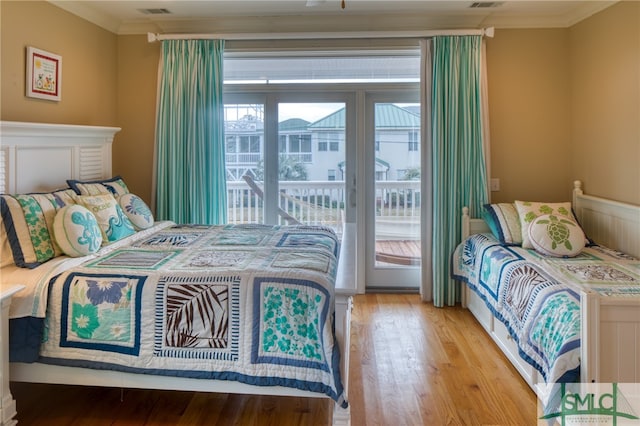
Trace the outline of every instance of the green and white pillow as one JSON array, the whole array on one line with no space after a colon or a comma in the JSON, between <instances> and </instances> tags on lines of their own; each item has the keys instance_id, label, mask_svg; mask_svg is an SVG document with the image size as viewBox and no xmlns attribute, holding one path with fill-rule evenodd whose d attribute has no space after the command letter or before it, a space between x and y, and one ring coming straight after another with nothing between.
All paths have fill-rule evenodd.
<instances>
[{"instance_id":1,"label":"green and white pillow","mask_svg":"<svg viewBox=\"0 0 640 426\"><path fill-rule=\"evenodd\" d=\"M515 205L518 212L521 227L522 243L522 248L534 248L530 240L528 231L530 225L538 216L552 214L558 216L577 222L573 215L570 202L552 203L522 201L516 200Z\"/></svg>"},{"instance_id":2,"label":"green and white pillow","mask_svg":"<svg viewBox=\"0 0 640 426\"><path fill-rule=\"evenodd\" d=\"M98 225L102 231L103 245L107 245L114 242L131 235L136 232L133 226L112 194L101 194L99 195L83 195L79 197L80 203L86 207L96 217Z\"/></svg>"},{"instance_id":3,"label":"green and white pillow","mask_svg":"<svg viewBox=\"0 0 640 426\"><path fill-rule=\"evenodd\" d=\"M18 267L33 268L63 253L55 240L53 231L54 221L57 211L67 205L75 204L77 200L76 194L70 189L65 189L48 193L19 194L13 195L4 194L0 196L0 207L2 219L2 226L0 226L0 244L2 251L1 267L15 263Z\"/></svg>"},{"instance_id":4,"label":"green and white pillow","mask_svg":"<svg viewBox=\"0 0 640 426\"><path fill-rule=\"evenodd\" d=\"M100 249L103 239L101 230L94 215L85 207L78 205L71 205L63 208L56 214L54 224L54 234L57 242L63 252L69 256L74 257L84 256L96 252Z\"/></svg>"},{"instance_id":5,"label":"green and white pillow","mask_svg":"<svg viewBox=\"0 0 640 426\"><path fill-rule=\"evenodd\" d=\"M581 252L585 245L585 236L583 231L579 225L574 221L562 215L545 214L537 217L533 220L529 226L528 231L529 238L535 250L547 256L564 257L572 257L577 255Z\"/></svg>"}]
</instances>

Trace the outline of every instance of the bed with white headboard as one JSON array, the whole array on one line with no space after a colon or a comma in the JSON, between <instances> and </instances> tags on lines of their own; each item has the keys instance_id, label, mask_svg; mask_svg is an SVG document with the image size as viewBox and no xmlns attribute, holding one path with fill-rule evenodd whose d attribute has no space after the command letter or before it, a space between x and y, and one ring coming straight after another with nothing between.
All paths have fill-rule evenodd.
<instances>
[{"instance_id":1,"label":"bed with white headboard","mask_svg":"<svg viewBox=\"0 0 640 426\"><path fill-rule=\"evenodd\" d=\"M615 382L640 383L640 293L634 288L634 296L606 296L585 286L579 291L580 327L579 342L580 382ZM581 181L574 181L572 206L576 219L588 237L597 244L619 251L640 259L640 206L633 205L584 194ZM518 347L512 335L501 321L496 318L483 299L467 285L463 284L463 303L474 315L531 387L539 395L544 394L544 380L540 373L520 356ZM492 234L485 220L469 218L468 209L464 208L462 226L463 239L474 234ZM631 261L626 265L636 277L633 281L637 284L637 274L640 270L640 261Z\"/></svg>"},{"instance_id":2,"label":"bed with white headboard","mask_svg":"<svg viewBox=\"0 0 640 426\"><path fill-rule=\"evenodd\" d=\"M115 135L121 129L114 127L106 127L14 122L0 122L1 137L0 158L0 194L20 194L50 191L66 187L68 179L86 181L105 179L112 177L111 150ZM0 417L7 425L12 424L15 413L15 404L9 391L9 381L124 387L267 395L298 396L321 398L328 396L320 392L277 386L260 386L226 380L207 380L183 377L159 376L46 364L13 362L8 366L6 342L2 337L0 341L3 345L1 370L2 390L0 397ZM348 227L344 230L335 281L335 337L341 353L339 366L345 400L348 393L348 377L351 298L355 291L353 250L343 248L354 243L353 229ZM334 403L332 419L326 419L329 424L350 424L350 409L342 401ZM8 309L3 308L2 331L0 336L7 336Z\"/></svg>"}]
</instances>

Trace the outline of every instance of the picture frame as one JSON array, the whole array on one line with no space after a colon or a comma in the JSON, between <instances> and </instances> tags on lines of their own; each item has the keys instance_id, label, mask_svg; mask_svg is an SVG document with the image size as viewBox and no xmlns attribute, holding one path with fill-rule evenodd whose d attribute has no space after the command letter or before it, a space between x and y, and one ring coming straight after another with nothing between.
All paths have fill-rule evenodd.
<instances>
[{"instance_id":1,"label":"picture frame","mask_svg":"<svg viewBox=\"0 0 640 426\"><path fill-rule=\"evenodd\" d=\"M62 75L62 56L29 46L27 48L26 81L26 96L53 101L61 101Z\"/></svg>"}]
</instances>

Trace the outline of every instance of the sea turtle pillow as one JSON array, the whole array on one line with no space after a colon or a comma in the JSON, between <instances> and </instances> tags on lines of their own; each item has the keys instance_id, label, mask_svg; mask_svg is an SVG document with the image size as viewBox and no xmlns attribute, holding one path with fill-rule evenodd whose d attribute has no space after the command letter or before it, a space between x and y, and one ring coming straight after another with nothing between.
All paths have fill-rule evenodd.
<instances>
[{"instance_id":1,"label":"sea turtle pillow","mask_svg":"<svg viewBox=\"0 0 640 426\"><path fill-rule=\"evenodd\" d=\"M102 232L103 240L103 245L107 245L133 234L136 232L132 223L127 217L113 195L109 194L101 194L99 195L85 195L79 196L80 203L93 213Z\"/></svg>"},{"instance_id":2,"label":"sea turtle pillow","mask_svg":"<svg viewBox=\"0 0 640 426\"><path fill-rule=\"evenodd\" d=\"M534 248L530 241L528 229L530 225L538 216L552 214L577 222L573 215L570 202L553 203L535 202L522 201L516 200L514 203L518 212L521 226L522 242L522 247L530 249Z\"/></svg>"},{"instance_id":3,"label":"sea turtle pillow","mask_svg":"<svg viewBox=\"0 0 640 426\"><path fill-rule=\"evenodd\" d=\"M585 236L583 230L576 222L561 215L546 214L536 217L530 224L528 230L529 238L535 250L547 256L564 257L572 257L578 255L585 246Z\"/></svg>"}]
</instances>

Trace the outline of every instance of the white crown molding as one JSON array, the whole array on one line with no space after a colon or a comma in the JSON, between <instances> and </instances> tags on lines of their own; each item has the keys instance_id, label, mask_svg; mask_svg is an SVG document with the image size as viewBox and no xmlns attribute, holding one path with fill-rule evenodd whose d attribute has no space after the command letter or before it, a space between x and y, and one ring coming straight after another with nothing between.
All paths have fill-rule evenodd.
<instances>
[{"instance_id":1,"label":"white crown molding","mask_svg":"<svg viewBox=\"0 0 640 426\"><path fill-rule=\"evenodd\" d=\"M229 16L213 18L176 19L164 17L155 20L141 19L122 21L112 16L101 13L87 1L47 0L52 4L80 17L118 35L137 35L151 33L203 33L214 32L219 33L252 32L260 33L275 32L302 32L383 31L427 30L493 27L500 29L535 28L567 28L597 13L618 2L617 0L584 2L564 15L534 14L529 15L501 13L499 8L481 13L462 10L448 14L416 13L396 13L360 15L344 14L260 16Z\"/></svg>"}]
</instances>

